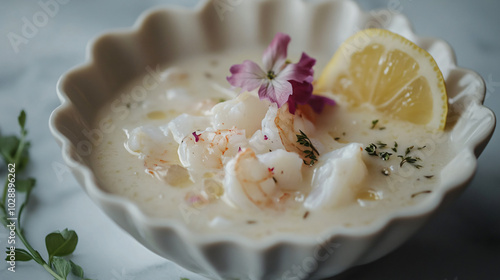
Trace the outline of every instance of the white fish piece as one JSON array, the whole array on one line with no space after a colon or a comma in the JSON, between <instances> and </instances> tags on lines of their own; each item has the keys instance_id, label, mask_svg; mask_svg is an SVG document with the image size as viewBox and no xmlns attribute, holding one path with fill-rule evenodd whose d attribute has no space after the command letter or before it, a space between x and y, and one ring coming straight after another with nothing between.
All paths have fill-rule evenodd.
<instances>
[{"instance_id":1,"label":"white fish piece","mask_svg":"<svg viewBox=\"0 0 500 280\"><path fill-rule=\"evenodd\" d=\"M178 157L176 153L178 145L175 141L171 132L163 130L158 127L150 125L136 127L130 131L126 130L126 132L128 139L125 146L130 153L137 155L141 154L148 155L161 152L161 151L166 150L170 151L171 157L173 159Z\"/></svg>"},{"instance_id":2,"label":"white fish piece","mask_svg":"<svg viewBox=\"0 0 500 280\"><path fill-rule=\"evenodd\" d=\"M282 190L290 191L299 190L303 179L301 170L303 165L303 161L298 154L292 152L288 152L282 149L279 149L268 153L257 155L258 160L265 164L272 172L276 182L277 186Z\"/></svg>"},{"instance_id":3,"label":"white fish piece","mask_svg":"<svg viewBox=\"0 0 500 280\"><path fill-rule=\"evenodd\" d=\"M367 174L367 168L362 158L363 145L358 143L352 143L344 147L325 154L320 157L313 175L311 186L312 190L304 202L304 206L308 209L315 210L331 208L348 204L355 200L356 195L359 190L361 185Z\"/></svg>"},{"instance_id":4,"label":"white fish piece","mask_svg":"<svg viewBox=\"0 0 500 280\"><path fill-rule=\"evenodd\" d=\"M203 131L210 127L211 127L211 120L209 116L195 116L186 114L182 114L170 121L167 126L162 128L164 131L168 128L171 132L176 142L180 144L183 139L187 136L192 134L195 131Z\"/></svg>"},{"instance_id":5,"label":"white fish piece","mask_svg":"<svg viewBox=\"0 0 500 280\"><path fill-rule=\"evenodd\" d=\"M267 165L261 162L257 157L254 151L248 148L243 150L235 157L228 162L225 167L225 175L223 183L224 189L224 194L222 198L226 203L236 208L247 210L253 210L271 208L275 206L281 193L273 178L272 172Z\"/></svg>"},{"instance_id":6,"label":"white fish piece","mask_svg":"<svg viewBox=\"0 0 500 280\"><path fill-rule=\"evenodd\" d=\"M227 161L236 155L240 149L248 146L248 141L246 138L244 130L233 129L211 130L213 129L200 132L191 132L182 140L178 150L179 158L183 166L189 169L193 177L201 176L206 172L221 170ZM193 174L197 171L202 174Z\"/></svg>"},{"instance_id":7,"label":"white fish piece","mask_svg":"<svg viewBox=\"0 0 500 280\"><path fill-rule=\"evenodd\" d=\"M211 111L213 118L214 129L228 129L235 128L245 130L247 135L251 136L259 129L261 128L261 122L266 114L270 103L266 101L261 101L255 93L244 92L235 98L218 104L213 107Z\"/></svg>"}]
</instances>

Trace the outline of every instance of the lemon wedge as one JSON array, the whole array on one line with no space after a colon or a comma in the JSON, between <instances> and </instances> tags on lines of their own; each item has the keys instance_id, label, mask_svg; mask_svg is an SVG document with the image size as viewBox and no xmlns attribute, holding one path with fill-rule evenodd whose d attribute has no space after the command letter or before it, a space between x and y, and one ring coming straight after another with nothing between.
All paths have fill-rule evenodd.
<instances>
[{"instance_id":1,"label":"lemon wedge","mask_svg":"<svg viewBox=\"0 0 500 280\"><path fill-rule=\"evenodd\" d=\"M383 29L366 29L355 34L343 43L325 68L315 86L315 93L330 92L342 101L356 107L364 106L369 107L385 116L392 118L426 126L430 130L444 130L448 108L446 88L443 76L435 61L430 54L412 42L399 35Z\"/></svg>"}]
</instances>

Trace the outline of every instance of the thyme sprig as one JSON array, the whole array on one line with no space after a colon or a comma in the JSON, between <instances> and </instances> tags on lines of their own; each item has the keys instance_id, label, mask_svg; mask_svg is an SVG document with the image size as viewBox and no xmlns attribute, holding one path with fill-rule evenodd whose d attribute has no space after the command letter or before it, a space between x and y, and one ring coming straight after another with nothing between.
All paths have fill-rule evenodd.
<instances>
[{"instance_id":1,"label":"thyme sprig","mask_svg":"<svg viewBox=\"0 0 500 280\"><path fill-rule=\"evenodd\" d=\"M381 159L385 161L389 160L392 153L387 152L383 152L377 153L377 149L379 148L382 149L387 147L387 144L380 142L382 141L377 141L376 144L372 143L368 145L370 146L365 147L365 151L370 155L373 156L377 156L381 158Z\"/></svg>"},{"instance_id":2,"label":"thyme sprig","mask_svg":"<svg viewBox=\"0 0 500 280\"><path fill-rule=\"evenodd\" d=\"M376 143L371 143L365 147L365 151L371 156L376 156L380 157L383 161L388 161L393 154L387 151L379 151L378 149L382 150L384 149L388 149L388 145L380 141L374 142ZM404 155L398 155L397 157L401 158L400 167L403 167L404 163L408 163L418 169L424 167L418 163L421 159L421 158L414 156L409 155L415 148L415 146L411 146L406 148ZM394 153L398 153L398 143L394 141L394 145L391 149ZM416 147L418 151L427 147L425 146L421 147Z\"/></svg>"},{"instance_id":3,"label":"thyme sprig","mask_svg":"<svg viewBox=\"0 0 500 280\"><path fill-rule=\"evenodd\" d=\"M401 158L400 167L404 167L402 166L406 163L412 164L411 165L418 169L424 167L416 162L421 161L421 159L422 158L409 156L409 155L414 148L414 146L411 146L407 148L404 155L398 155L399 158ZM416 148L419 150L422 148Z\"/></svg>"},{"instance_id":4,"label":"thyme sprig","mask_svg":"<svg viewBox=\"0 0 500 280\"><path fill-rule=\"evenodd\" d=\"M297 143L305 147L310 148L303 151L304 155L305 153L305 158L311 159L308 163L305 159L303 160L304 164L311 166L315 164L318 161L317 156L321 155L319 153L307 135L301 130L298 131L301 133L296 135L297 139Z\"/></svg>"},{"instance_id":5,"label":"thyme sprig","mask_svg":"<svg viewBox=\"0 0 500 280\"><path fill-rule=\"evenodd\" d=\"M397 153L398 152L397 147L398 149L398 144L395 140L394 145L393 149L392 147L391 149L395 152Z\"/></svg>"}]
</instances>

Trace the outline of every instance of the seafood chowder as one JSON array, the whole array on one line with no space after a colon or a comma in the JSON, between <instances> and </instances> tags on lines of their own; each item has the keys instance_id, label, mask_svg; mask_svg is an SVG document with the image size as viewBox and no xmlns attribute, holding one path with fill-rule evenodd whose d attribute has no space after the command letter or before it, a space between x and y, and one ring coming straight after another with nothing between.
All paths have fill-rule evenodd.
<instances>
[{"instance_id":1,"label":"seafood chowder","mask_svg":"<svg viewBox=\"0 0 500 280\"><path fill-rule=\"evenodd\" d=\"M316 61L304 53L296 64L288 60L286 51L290 38L279 32L264 53L262 67L246 58L258 59L260 54L216 53L180 60L150 79L150 86L144 87L145 77L131 83L123 91L122 97L102 107L95 121L114 127L112 132L103 134L100 144L95 146L91 155L91 162L99 184L105 191L119 195L134 202L147 216L177 220L195 231L213 233L230 232L254 238L281 233L318 234L334 227L354 227L366 225L399 209L417 204L430 195L439 183L441 170L448 161L450 148L447 133L416 122L407 121L368 104L355 105L335 88L317 92L312 69Z\"/></svg>"}]
</instances>

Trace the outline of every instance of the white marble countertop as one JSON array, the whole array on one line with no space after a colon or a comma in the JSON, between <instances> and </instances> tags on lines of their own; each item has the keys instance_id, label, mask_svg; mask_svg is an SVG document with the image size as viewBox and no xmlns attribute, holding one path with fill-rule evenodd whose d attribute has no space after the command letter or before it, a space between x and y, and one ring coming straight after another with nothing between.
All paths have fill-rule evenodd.
<instances>
[{"instance_id":1,"label":"white marble countertop","mask_svg":"<svg viewBox=\"0 0 500 280\"><path fill-rule=\"evenodd\" d=\"M83 267L89 278L111 280L167 279L177 280L184 276L192 280L203 279L148 251L112 222L86 195L63 164L60 150L47 128L50 112L59 104L55 91L56 82L62 73L84 61L87 42L97 35L113 28L130 27L144 10L159 5L172 5L193 6L197 0L182 0L104 1L90 0L84 1L58 0L58 9L22 42L11 44L9 33L21 34L25 19L30 20L43 10L38 1L6 0L0 6L0 126L2 135L18 133L16 118L22 107L27 111L29 136L32 143L29 173L38 179L24 223L28 240L40 251L45 251L44 236L52 231L67 228L75 229L79 236L79 244L72 258ZM440 213L407 243L391 254L373 263L351 270L333 279L436 279L441 280L500 279L500 184L500 136L496 133L480 159L477 175L463 195L448 209ZM487 0L476 1L460 0L380 0L374 1L364 0L359 2L365 9L384 8L395 1L401 3L402 11L414 24L417 34L443 38L454 47L460 66L475 70L485 78L488 89L485 105L500 113L500 65L500 2ZM35 262L25 263L18 262L15 273L8 272L6 262L0 263L0 279L53 279ZM0 228L0 247L6 247L7 230ZM42 4L57 0L41 0Z\"/></svg>"}]
</instances>

